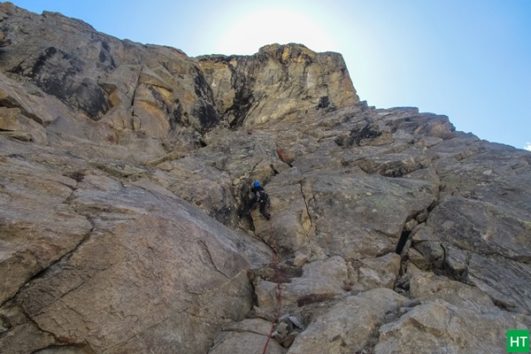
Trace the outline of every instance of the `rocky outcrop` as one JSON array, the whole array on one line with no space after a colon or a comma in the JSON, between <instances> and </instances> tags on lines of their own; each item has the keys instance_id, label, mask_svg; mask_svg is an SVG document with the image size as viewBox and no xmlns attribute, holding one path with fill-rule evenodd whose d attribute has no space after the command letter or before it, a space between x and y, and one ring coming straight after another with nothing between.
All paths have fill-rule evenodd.
<instances>
[{"instance_id":1,"label":"rocky outcrop","mask_svg":"<svg viewBox=\"0 0 531 354\"><path fill-rule=\"evenodd\" d=\"M502 312L482 315L462 308L455 307L441 300L420 305L403 315L398 321L386 324L380 328L378 342L374 349L374 353L384 353L395 352L404 353L415 351L422 353L470 353L501 352L505 351L504 336L507 328L527 328L530 324L516 320L513 316Z\"/></svg>"},{"instance_id":2,"label":"rocky outcrop","mask_svg":"<svg viewBox=\"0 0 531 354\"><path fill-rule=\"evenodd\" d=\"M90 167L83 161L62 157L60 162L82 169L72 172L60 171L48 165L58 156L40 156L44 161L36 162L21 156L3 158L1 175L3 207L0 215L2 222L2 256L0 269L2 276L2 321L5 332L0 341L7 352L23 352L64 345L82 346L97 352L118 353L147 350L205 353L217 327L228 318L241 319L252 307L252 298L246 270L269 261L270 255L268 249L242 234L236 234L210 219L163 188L141 180L128 184ZM161 337L159 333L195 333L185 338L179 335ZM46 153L32 148L31 153ZM23 342L26 347L18 347Z\"/></svg>"},{"instance_id":3,"label":"rocky outcrop","mask_svg":"<svg viewBox=\"0 0 531 354\"><path fill-rule=\"evenodd\" d=\"M7 3L2 5L2 30L9 45L2 47L1 71L17 81L24 80L36 88L30 95L38 96L39 91L60 100L69 114L52 116L49 123L55 126L55 131L87 138L86 125L92 126L90 138L109 142L127 141L140 134L155 138L164 138L185 133L193 143L193 131L205 131L217 125L220 119L215 107L210 89L205 85L202 72L184 53L171 48L138 44L128 41L120 41L115 38L96 32L92 27L80 21L67 18L59 14L45 12L40 16L26 12Z\"/></svg>"},{"instance_id":4,"label":"rocky outcrop","mask_svg":"<svg viewBox=\"0 0 531 354\"><path fill-rule=\"evenodd\" d=\"M123 41L98 32L83 22L52 13L31 14L6 2L0 5L0 291L0 348L7 353L232 353L263 352L266 345L269 353L503 352L505 329L530 327L531 154L456 131L446 116L420 112L412 107L376 109L359 100L340 54L316 53L299 44L267 45L251 56L206 56L192 59L178 49ZM271 220L267 220L256 210L246 210L250 182L256 178L263 182L271 201Z\"/></svg>"},{"instance_id":5,"label":"rocky outcrop","mask_svg":"<svg viewBox=\"0 0 531 354\"><path fill-rule=\"evenodd\" d=\"M261 48L258 53L251 57L237 56L207 56L199 58L199 65L205 74L206 79L211 88L219 111L231 127L247 126L252 127L275 121L308 109L334 109L354 105L359 101L341 55L334 53L316 53L301 45L292 45L284 46L273 44Z\"/></svg>"},{"instance_id":6,"label":"rocky outcrop","mask_svg":"<svg viewBox=\"0 0 531 354\"><path fill-rule=\"evenodd\" d=\"M377 330L377 326L384 319L387 312L391 312L407 302L407 299L388 289L375 289L356 296L348 297L334 306L322 316L317 317L305 331L297 337L288 353L345 353L360 352L370 343L373 332Z\"/></svg>"},{"instance_id":7,"label":"rocky outcrop","mask_svg":"<svg viewBox=\"0 0 531 354\"><path fill-rule=\"evenodd\" d=\"M251 353L262 353L270 331L271 322L261 319L245 319L243 321L229 325L222 330L208 354L226 354L239 353L243 354L253 352ZM271 341L267 353L274 354L283 354L287 351L275 341Z\"/></svg>"}]
</instances>

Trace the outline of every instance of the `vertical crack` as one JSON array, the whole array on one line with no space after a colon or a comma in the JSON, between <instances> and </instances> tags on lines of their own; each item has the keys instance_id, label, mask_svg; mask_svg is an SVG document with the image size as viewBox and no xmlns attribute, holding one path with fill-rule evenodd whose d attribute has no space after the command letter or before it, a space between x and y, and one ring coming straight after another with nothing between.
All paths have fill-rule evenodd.
<instances>
[{"instance_id":1,"label":"vertical crack","mask_svg":"<svg viewBox=\"0 0 531 354\"><path fill-rule=\"evenodd\" d=\"M313 221L309 208L308 201L307 203L307 198L304 192L303 187L303 182L302 180L299 184L300 186L301 194L303 198L304 204L305 202L305 207L309 218L310 220L311 225L313 225Z\"/></svg>"},{"instance_id":2,"label":"vertical crack","mask_svg":"<svg viewBox=\"0 0 531 354\"><path fill-rule=\"evenodd\" d=\"M403 251L404 247L409 239L411 232L407 230L404 228L402 232L396 247L395 252L396 253L399 255L401 255L402 251Z\"/></svg>"},{"instance_id":3,"label":"vertical crack","mask_svg":"<svg viewBox=\"0 0 531 354\"><path fill-rule=\"evenodd\" d=\"M134 107L136 96L137 90L139 86L140 78L144 68L144 66L142 65L139 70L136 83L133 92L131 100L131 114L133 118L135 115L134 111Z\"/></svg>"},{"instance_id":4,"label":"vertical crack","mask_svg":"<svg viewBox=\"0 0 531 354\"><path fill-rule=\"evenodd\" d=\"M211 253L208 246L204 240L198 240L198 243L206 255L208 259L215 271L219 273L228 279L231 279L231 277L230 277L219 269L214 261Z\"/></svg>"},{"instance_id":5,"label":"vertical crack","mask_svg":"<svg viewBox=\"0 0 531 354\"><path fill-rule=\"evenodd\" d=\"M305 204L306 212L308 216L310 223L310 227L307 233L306 234L307 239L309 240L311 231L314 227L314 224L312 216L310 212L310 211L306 195L305 195L303 186L304 180L301 180L299 183L300 189L304 204Z\"/></svg>"}]
</instances>

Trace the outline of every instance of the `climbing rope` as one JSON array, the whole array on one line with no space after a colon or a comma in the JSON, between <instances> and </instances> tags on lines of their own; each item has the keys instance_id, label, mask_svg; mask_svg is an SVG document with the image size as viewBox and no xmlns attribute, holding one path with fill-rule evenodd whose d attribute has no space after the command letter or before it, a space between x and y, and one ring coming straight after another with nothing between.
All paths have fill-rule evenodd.
<instances>
[{"instance_id":1,"label":"climbing rope","mask_svg":"<svg viewBox=\"0 0 531 354\"><path fill-rule=\"evenodd\" d=\"M268 346L273 334L275 326L278 322L281 314L282 298L281 286L278 275L279 270L278 266L279 262L279 257L278 257L276 241L273 237L271 223L269 223L269 234L271 237L271 244L270 246L272 250L272 260L271 264L273 269L275 270L275 274L277 279L275 293L275 297L277 305L275 316L272 322L270 330L262 352L262 354L267 354Z\"/></svg>"}]
</instances>

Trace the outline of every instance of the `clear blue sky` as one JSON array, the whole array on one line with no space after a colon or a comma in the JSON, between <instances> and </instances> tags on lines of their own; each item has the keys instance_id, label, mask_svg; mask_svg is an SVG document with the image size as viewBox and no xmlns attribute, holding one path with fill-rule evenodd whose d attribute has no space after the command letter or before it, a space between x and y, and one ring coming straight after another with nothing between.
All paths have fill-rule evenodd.
<instances>
[{"instance_id":1,"label":"clear blue sky","mask_svg":"<svg viewBox=\"0 0 531 354\"><path fill-rule=\"evenodd\" d=\"M191 56L216 53L229 54L253 54L260 46L270 43L300 42L317 51L335 51L343 54L355 86L361 98L378 107L417 106L423 111L448 115L458 130L472 132L481 138L522 148L528 144L531 150L531 0L419 0L333 1L295 0L291 1L213 0L180 1L64 0L14 0L16 5L38 13L44 10L55 11L83 20L102 32L140 42L170 45L181 49Z\"/></svg>"}]
</instances>

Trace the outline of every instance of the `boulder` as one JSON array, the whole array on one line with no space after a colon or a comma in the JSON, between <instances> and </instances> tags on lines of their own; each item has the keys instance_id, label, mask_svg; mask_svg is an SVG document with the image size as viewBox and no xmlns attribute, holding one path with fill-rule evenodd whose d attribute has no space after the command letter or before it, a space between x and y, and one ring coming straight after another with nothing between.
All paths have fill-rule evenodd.
<instances>
[{"instance_id":1,"label":"boulder","mask_svg":"<svg viewBox=\"0 0 531 354\"><path fill-rule=\"evenodd\" d=\"M216 339L214 344L208 353L211 354L226 354L239 353L243 354L248 353L262 353L268 340L272 323L261 319L244 319L246 320L225 326ZM283 354L287 351L274 339L270 339L268 345L268 349L266 353L271 354Z\"/></svg>"},{"instance_id":2,"label":"boulder","mask_svg":"<svg viewBox=\"0 0 531 354\"><path fill-rule=\"evenodd\" d=\"M437 276L430 272L413 271L410 281L410 293L413 298L420 300L431 300L440 299L445 301L452 305L481 313L498 311L494 304L489 296L478 288L473 286L452 280L442 276Z\"/></svg>"},{"instance_id":3,"label":"boulder","mask_svg":"<svg viewBox=\"0 0 531 354\"><path fill-rule=\"evenodd\" d=\"M467 353L506 352L505 336L507 329L528 327L529 319L511 315L502 311L494 313L482 314L454 306L442 300L436 300L415 307L404 315L397 321L383 325L379 330L378 342L374 348L374 353L409 353L413 352L426 353Z\"/></svg>"},{"instance_id":4,"label":"boulder","mask_svg":"<svg viewBox=\"0 0 531 354\"><path fill-rule=\"evenodd\" d=\"M295 340L288 352L289 354L334 353L349 353L362 351L370 342L373 333L384 319L387 312L392 312L408 300L388 289L374 289L355 296L350 296L333 306L329 311L313 320L306 329Z\"/></svg>"},{"instance_id":5,"label":"boulder","mask_svg":"<svg viewBox=\"0 0 531 354\"><path fill-rule=\"evenodd\" d=\"M301 276L289 279L289 282L280 285L281 292L282 310L284 312L297 307L301 307L305 305L332 299L336 296L344 294L348 290L349 278L348 269L344 259L338 256L334 256L321 261L315 261L304 265ZM270 281L259 279L255 287L258 305L262 311L275 312L278 305L277 296L277 285Z\"/></svg>"},{"instance_id":6,"label":"boulder","mask_svg":"<svg viewBox=\"0 0 531 354\"><path fill-rule=\"evenodd\" d=\"M517 309L530 314L531 308L526 296L531 290L527 285L531 280L528 263L531 254L527 246L531 232L529 220L521 210L515 212L513 207L506 207L502 204L496 205L486 202L459 197L449 197L444 200L431 212L427 222L433 233L441 241L431 242L421 242L416 248L421 250L423 244L431 245L442 252L437 256L440 260L445 259L442 264L439 260L438 267L446 267L457 277L463 277L489 294L496 302L509 309ZM514 287L515 282L520 285ZM431 254L428 258L434 258Z\"/></svg>"},{"instance_id":7,"label":"boulder","mask_svg":"<svg viewBox=\"0 0 531 354\"><path fill-rule=\"evenodd\" d=\"M357 268L358 280L356 287L366 290L374 288L393 288L400 269L400 263L401 259L399 255L395 253L390 253L381 257L373 258L366 258L361 260L359 268Z\"/></svg>"}]
</instances>

